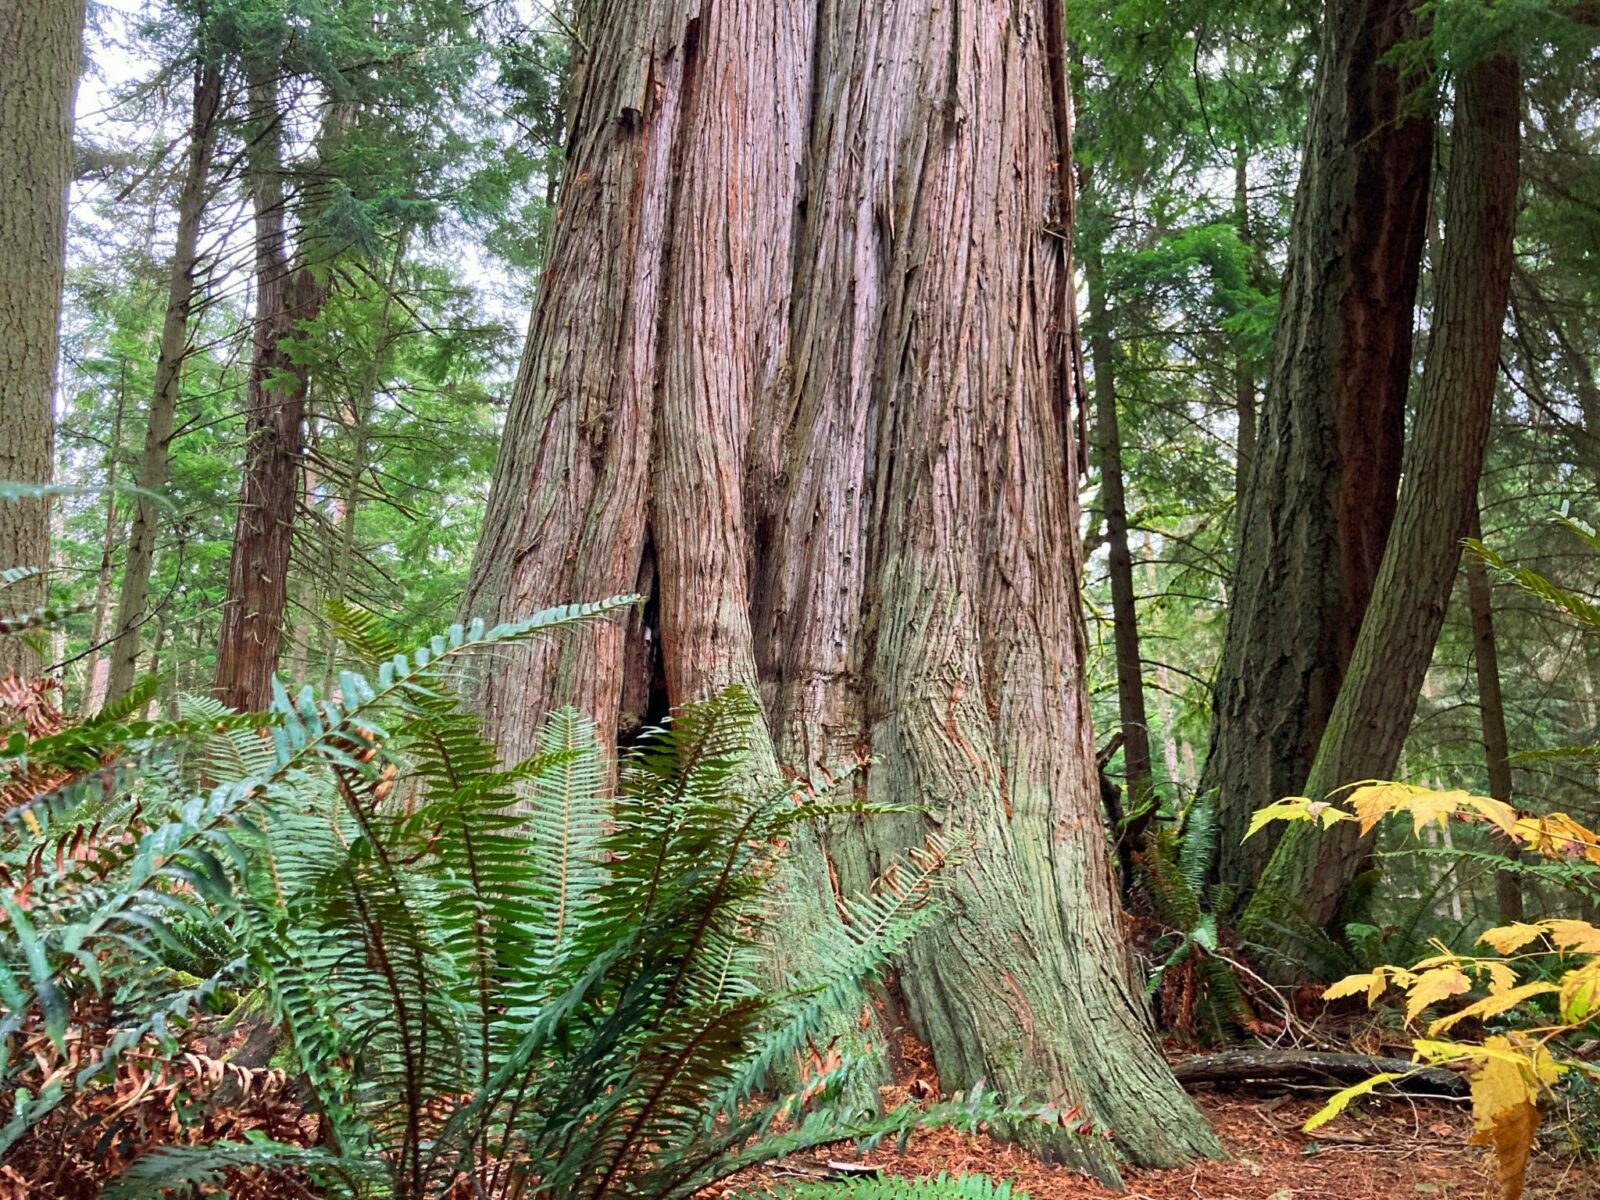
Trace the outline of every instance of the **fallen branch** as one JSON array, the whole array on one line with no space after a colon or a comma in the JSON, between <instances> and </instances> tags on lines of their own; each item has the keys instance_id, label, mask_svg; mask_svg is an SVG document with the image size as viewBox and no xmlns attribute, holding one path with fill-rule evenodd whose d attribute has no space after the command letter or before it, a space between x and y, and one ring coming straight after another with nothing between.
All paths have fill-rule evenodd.
<instances>
[{"instance_id":1,"label":"fallen branch","mask_svg":"<svg viewBox=\"0 0 1600 1200\"><path fill-rule=\"evenodd\" d=\"M1380 1072L1404 1075L1391 1084L1402 1091L1465 1095L1468 1087L1466 1080L1456 1073L1438 1068L1420 1069L1408 1060L1361 1054L1303 1050L1235 1049L1190 1057L1173 1064L1173 1073L1183 1086L1223 1083L1271 1085L1275 1083L1331 1081L1344 1084L1356 1083Z\"/></svg>"}]
</instances>

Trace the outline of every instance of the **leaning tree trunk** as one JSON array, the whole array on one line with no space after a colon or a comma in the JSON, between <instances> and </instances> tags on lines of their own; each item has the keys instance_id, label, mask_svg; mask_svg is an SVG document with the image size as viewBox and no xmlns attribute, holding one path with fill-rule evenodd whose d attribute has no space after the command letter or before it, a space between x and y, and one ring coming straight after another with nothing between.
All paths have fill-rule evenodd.
<instances>
[{"instance_id":1,"label":"leaning tree trunk","mask_svg":"<svg viewBox=\"0 0 1600 1200\"><path fill-rule=\"evenodd\" d=\"M972 835L974 863L958 882L960 915L913 950L897 990L947 1083L1074 1101L1138 1161L1169 1163L1217 1147L1159 1058L1122 941L1098 802L1084 686L1070 424L1061 383L1069 339L1065 110L1055 5L924 1L819 6L815 0L702 4L655 0L623 14L596 2L581 13L589 52L575 83L568 180L509 420L466 608L494 619L565 599L637 590L653 594L644 619L515 652L483 671L477 698L510 755L529 750L542 712L559 703L582 702L610 734L642 714L655 655L673 705L734 681L758 686L769 714L760 754L787 772L815 779L871 755L854 784L865 797L929 809L830 833L829 861L806 864L792 911L811 925L837 919L835 898L935 830ZM1065 1135L1052 1148L1112 1176L1106 1149Z\"/></svg>"},{"instance_id":2,"label":"leaning tree trunk","mask_svg":"<svg viewBox=\"0 0 1600 1200\"><path fill-rule=\"evenodd\" d=\"M1320 800L1344 785L1392 775L1398 761L1458 570L1462 541L1470 528L1490 425L1511 269L1518 192L1520 128L1518 68L1512 59L1495 55L1474 64L1459 77L1446 201L1446 227L1429 342L1398 511L1367 616L1304 793ZM1293 910L1323 928L1334 921L1346 888L1368 853L1371 840L1359 837L1352 822L1323 831L1304 824L1292 826L1279 842L1241 927L1267 944L1293 949L1296 936L1283 925L1282 914Z\"/></svg>"},{"instance_id":3,"label":"leaning tree trunk","mask_svg":"<svg viewBox=\"0 0 1600 1200\"><path fill-rule=\"evenodd\" d=\"M196 66L188 154L178 200L177 225L162 332L137 479L139 490L129 536L115 622L115 639L109 651L110 670L106 699L117 700L129 690L136 674L159 520L157 497L167 484L183 364L189 350L189 321L195 294L199 236L207 199L216 120L221 96L221 71L213 66Z\"/></svg>"},{"instance_id":4,"label":"leaning tree trunk","mask_svg":"<svg viewBox=\"0 0 1600 1200\"><path fill-rule=\"evenodd\" d=\"M297 324L316 316L323 290L307 269L290 264L282 154L283 134L276 61L253 65L248 85L251 134L249 173L254 219L256 304L245 430L245 457L213 688L216 698L237 709L262 709L270 702L272 678L279 660L287 603L293 527L298 508L308 374L283 345L295 335Z\"/></svg>"},{"instance_id":5,"label":"leaning tree trunk","mask_svg":"<svg viewBox=\"0 0 1600 1200\"><path fill-rule=\"evenodd\" d=\"M1490 796L1508 804L1512 801L1513 782L1494 622L1492 591L1488 572L1482 559L1469 552L1464 563L1474 649L1474 663L1478 692L1480 721ZM1522 921L1524 909L1520 876L1513 870L1496 871L1497 913L1502 924ZM1482 543L1480 511L1475 503L1470 515L1469 538ZM1514 860L1519 856L1518 847L1513 843L1501 849Z\"/></svg>"},{"instance_id":6,"label":"leaning tree trunk","mask_svg":"<svg viewBox=\"0 0 1600 1200\"><path fill-rule=\"evenodd\" d=\"M1402 114L1411 87L1384 58L1395 47L1419 34L1411 0L1334 0L1326 7L1316 83L1294 208L1290 254L1274 337L1274 349L1239 529L1238 560L1214 698L1212 740L1200 788L1218 792L1221 876L1246 896L1270 850L1269 834L1242 841L1252 810L1301 790L1339 689L1374 583L1393 513L1400 468L1407 379L1411 368L1413 309L1423 243L1433 121Z\"/></svg>"},{"instance_id":7,"label":"leaning tree trunk","mask_svg":"<svg viewBox=\"0 0 1600 1200\"><path fill-rule=\"evenodd\" d=\"M73 110L81 53L86 0L0 0L0 483L48 484L53 476L55 386L64 271L68 191L71 179ZM0 569L35 568L40 573L0 591L0 614L25 612L45 605L50 551L49 500L36 495L18 500L0 499ZM19 638L0 638L0 673L38 671L39 659Z\"/></svg>"}]
</instances>

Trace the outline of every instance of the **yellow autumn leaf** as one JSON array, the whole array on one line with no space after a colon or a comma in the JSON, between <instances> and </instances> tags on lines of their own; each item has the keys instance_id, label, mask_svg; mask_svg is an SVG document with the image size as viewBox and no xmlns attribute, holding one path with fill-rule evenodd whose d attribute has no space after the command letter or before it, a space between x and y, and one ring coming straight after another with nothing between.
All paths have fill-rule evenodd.
<instances>
[{"instance_id":1,"label":"yellow autumn leaf","mask_svg":"<svg viewBox=\"0 0 1600 1200\"><path fill-rule=\"evenodd\" d=\"M1462 802L1464 808L1474 811L1480 816L1494 825L1509 837L1515 837L1515 828L1518 818L1517 811L1510 805L1495 798L1472 794L1467 794Z\"/></svg>"},{"instance_id":2,"label":"yellow autumn leaf","mask_svg":"<svg viewBox=\"0 0 1600 1200\"><path fill-rule=\"evenodd\" d=\"M1590 959L1583 965L1565 974L1560 980L1560 1002L1562 1019L1571 1024L1578 1025L1589 1021L1600 1008L1600 957Z\"/></svg>"},{"instance_id":3,"label":"yellow autumn leaf","mask_svg":"<svg viewBox=\"0 0 1600 1200\"><path fill-rule=\"evenodd\" d=\"M1480 935L1478 942L1488 945L1501 954L1510 954L1544 935L1539 925L1520 922L1516 922L1508 925L1491 928Z\"/></svg>"},{"instance_id":4,"label":"yellow autumn leaf","mask_svg":"<svg viewBox=\"0 0 1600 1200\"><path fill-rule=\"evenodd\" d=\"M1314 821L1327 828L1340 821L1355 819L1348 813L1326 801L1313 801L1306 797L1288 797L1256 809L1245 834L1245 840L1254 835L1268 824L1277 821Z\"/></svg>"},{"instance_id":5,"label":"yellow autumn leaf","mask_svg":"<svg viewBox=\"0 0 1600 1200\"><path fill-rule=\"evenodd\" d=\"M1542 816L1518 818L1511 835L1526 847L1546 857L1561 860L1583 858L1591 862L1600 863L1600 836L1564 813L1553 813Z\"/></svg>"},{"instance_id":6,"label":"yellow autumn leaf","mask_svg":"<svg viewBox=\"0 0 1600 1200\"><path fill-rule=\"evenodd\" d=\"M1489 976L1488 990L1491 995L1498 995L1516 986L1517 977L1515 971L1503 961L1492 959L1482 959L1475 962L1473 970L1481 976L1485 975Z\"/></svg>"},{"instance_id":7,"label":"yellow autumn leaf","mask_svg":"<svg viewBox=\"0 0 1600 1200\"><path fill-rule=\"evenodd\" d=\"M1556 984L1540 981L1502 991L1469 1005L1454 1013L1433 1021L1428 1028L1429 1036L1438 1036L1462 1020L1473 1018L1487 1018L1509 1010L1531 997L1557 992Z\"/></svg>"},{"instance_id":8,"label":"yellow autumn leaf","mask_svg":"<svg viewBox=\"0 0 1600 1200\"><path fill-rule=\"evenodd\" d=\"M1467 1064L1475 1068L1482 1063L1493 1060L1550 1074L1551 1082L1564 1068L1542 1049L1530 1057L1530 1051L1514 1047L1504 1035L1496 1035L1479 1044L1436 1040L1421 1038L1413 1040L1413 1060L1422 1065L1449 1065L1465 1060Z\"/></svg>"},{"instance_id":9,"label":"yellow autumn leaf","mask_svg":"<svg viewBox=\"0 0 1600 1200\"><path fill-rule=\"evenodd\" d=\"M1324 1107L1310 1117L1301 1128L1306 1132L1311 1132L1330 1121L1344 1111L1352 1101L1360 1096L1369 1094L1382 1084L1403 1077L1400 1073L1379 1073L1357 1084L1342 1090L1331 1097Z\"/></svg>"},{"instance_id":10,"label":"yellow autumn leaf","mask_svg":"<svg viewBox=\"0 0 1600 1200\"><path fill-rule=\"evenodd\" d=\"M1574 919L1548 919L1539 922L1540 927L1547 932L1554 944L1563 951L1591 954L1600 954L1600 929L1587 922Z\"/></svg>"},{"instance_id":11,"label":"yellow autumn leaf","mask_svg":"<svg viewBox=\"0 0 1600 1200\"><path fill-rule=\"evenodd\" d=\"M1321 995L1325 1003L1346 998L1366 992L1369 1005L1382 995L1387 986L1381 968L1379 971L1350 975L1327 987Z\"/></svg>"},{"instance_id":12,"label":"yellow autumn leaf","mask_svg":"<svg viewBox=\"0 0 1600 1200\"><path fill-rule=\"evenodd\" d=\"M1485 1039L1483 1045L1470 1049L1485 1051L1471 1076L1471 1093L1473 1112L1479 1129L1486 1129L1499 1113L1511 1110L1522 1104L1536 1104L1546 1087L1557 1080L1561 1068L1544 1048L1536 1044L1520 1046L1504 1035L1495 1035Z\"/></svg>"},{"instance_id":13,"label":"yellow autumn leaf","mask_svg":"<svg viewBox=\"0 0 1600 1200\"><path fill-rule=\"evenodd\" d=\"M1395 782L1378 782L1359 786L1350 794L1349 802L1360 823L1363 834L1367 833L1381 820L1392 813L1403 812L1411 815L1417 835L1431 824L1444 825L1474 797L1462 790L1440 791Z\"/></svg>"},{"instance_id":14,"label":"yellow autumn leaf","mask_svg":"<svg viewBox=\"0 0 1600 1200\"><path fill-rule=\"evenodd\" d=\"M1470 979L1458 968L1451 966L1424 971L1416 977L1407 990L1406 1020L1414 1020L1424 1009L1443 999L1466 992L1470 989Z\"/></svg>"},{"instance_id":15,"label":"yellow autumn leaf","mask_svg":"<svg viewBox=\"0 0 1600 1200\"><path fill-rule=\"evenodd\" d=\"M1486 1125L1480 1126L1471 1138L1472 1143L1491 1146L1495 1156L1496 1178L1499 1185L1501 1200L1520 1200L1524 1192L1527 1166L1536 1131L1540 1121L1540 1112L1533 1103L1524 1102L1498 1112Z\"/></svg>"}]
</instances>

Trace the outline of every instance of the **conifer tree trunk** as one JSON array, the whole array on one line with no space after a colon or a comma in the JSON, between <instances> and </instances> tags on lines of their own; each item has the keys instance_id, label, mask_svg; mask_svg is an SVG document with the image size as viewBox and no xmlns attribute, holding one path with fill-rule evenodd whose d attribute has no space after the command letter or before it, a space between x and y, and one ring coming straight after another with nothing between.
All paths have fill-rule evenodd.
<instances>
[{"instance_id":1,"label":"conifer tree trunk","mask_svg":"<svg viewBox=\"0 0 1600 1200\"><path fill-rule=\"evenodd\" d=\"M199 263L198 244L208 194L210 169L221 90L221 73L215 66L196 66L188 152L178 200L176 233L160 344L137 479L134 516L129 534L115 622L116 637L108 652L110 667L105 698L117 700L131 687L136 674L160 513L156 500L168 481L171 440L174 432L183 365L188 353L189 327Z\"/></svg>"},{"instance_id":2,"label":"conifer tree trunk","mask_svg":"<svg viewBox=\"0 0 1600 1200\"><path fill-rule=\"evenodd\" d=\"M1483 739L1490 796L1507 804L1511 803L1513 782L1498 658L1490 581L1483 560L1468 552L1464 561L1468 600L1473 636L1475 673L1478 687L1480 726ZM1519 874L1509 870L1496 871L1496 896L1500 923L1520 922L1523 918L1523 898ZM1475 503L1471 514L1468 537L1482 542L1480 511ZM1515 843L1500 848L1514 860L1520 855Z\"/></svg>"},{"instance_id":3,"label":"conifer tree trunk","mask_svg":"<svg viewBox=\"0 0 1600 1200\"><path fill-rule=\"evenodd\" d=\"M1411 0L1331 0L1324 11L1321 47L1291 230L1291 245L1253 463L1239 523L1239 552L1214 700L1211 746L1200 788L1217 791L1221 877L1247 896L1272 845L1268 833L1242 841L1253 809L1301 791L1356 640L1394 513L1430 163L1432 120L1401 114L1409 87L1383 59L1395 46L1419 35Z\"/></svg>"},{"instance_id":4,"label":"conifer tree trunk","mask_svg":"<svg viewBox=\"0 0 1600 1200\"><path fill-rule=\"evenodd\" d=\"M1152 758L1146 710L1122 458L1122 447L1115 380L1114 351L1106 307L1104 270L1098 245L1087 253L1086 274L1089 308L1089 351L1094 370L1095 445L1106 531L1120 725L1124 738L1123 745L1127 824L1116 836L1123 860L1124 888L1130 883L1129 853L1139 848L1152 814ZM1083 191L1085 198L1093 195L1087 179Z\"/></svg>"},{"instance_id":5,"label":"conifer tree trunk","mask_svg":"<svg viewBox=\"0 0 1600 1200\"><path fill-rule=\"evenodd\" d=\"M1398 509L1366 619L1304 793L1322 799L1343 785L1391 776L1397 765L1459 565L1462 541L1470 528L1487 441L1513 257L1520 147L1519 78L1516 63L1505 56L1491 56L1466 69L1458 83L1446 203L1446 227L1429 342ZM1293 949L1281 917L1292 909L1320 927L1334 922L1344 891L1367 855L1370 839L1360 839L1352 822L1323 831L1297 824L1282 836L1241 925L1262 941Z\"/></svg>"},{"instance_id":6,"label":"conifer tree trunk","mask_svg":"<svg viewBox=\"0 0 1600 1200\"><path fill-rule=\"evenodd\" d=\"M64 271L68 191L71 179L73 111L81 54L86 0L0 0L0 483L47 484L53 479L55 386ZM25 612L45 605L50 551L49 499L0 500L0 568L36 568L41 573L0 591L0 613ZM38 658L19 638L0 638L0 677L13 670L25 675L40 669Z\"/></svg>"},{"instance_id":7,"label":"conifer tree trunk","mask_svg":"<svg viewBox=\"0 0 1600 1200\"><path fill-rule=\"evenodd\" d=\"M931 1046L944 1083L1075 1101L1137 1161L1172 1163L1217 1147L1160 1060L1122 939L1098 802L1082 665L1071 426L1065 394L1069 210L1056 167L1067 167L1058 11L1050 4L782 0L606 5L594 1L579 12L589 53L574 83L568 173L551 256L534 313L466 608L493 620L554 602L640 589L654 594L655 627L605 626L499 658L482 672L477 699L512 756L527 750L548 707L577 701L614 733L625 687L656 649L673 705L734 681L755 685L767 705L770 763L814 779L873 754L855 783L866 797L930 809L838 831L789 898L797 929L836 919L834 898L934 831L972 836L974 863L958 883L960 915L915 948L897 988L915 1030ZM1113 1177L1106 1147L1062 1135L1048 1148Z\"/></svg>"},{"instance_id":8,"label":"conifer tree trunk","mask_svg":"<svg viewBox=\"0 0 1600 1200\"><path fill-rule=\"evenodd\" d=\"M96 713L105 701L109 663L101 644L107 640L107 629L111 616L110 609L112 574L115 551L122 538L124 521L119 518L116 487L119 473L123 423L126 404L126 362L124 362L113 423L112 436L106 462L106 517L102 541L102 551L97 571L93 624L90 636L90 650L85 669L85 681L79 711L86 716Z\"/></svg>"},{"instance_id":9,"label":"conifer tree trunk","mask_svg":"<svg viewBox=\"0 0 1600 1200\"><path fill-rule=\"evenodd\" d=\"M308 371L294 360L283 344L295 335L297 324L315 317L324 291L308 270L291 262L287 231L278 61L252 63L248 85L252 141L248 169L254 217L256 303L245 429L245 458L213 688L216 698L237 709L262 709L270 702L271 681L279 660L287 604L293 528L299 504Z\"/></svg>"}]
</instances>

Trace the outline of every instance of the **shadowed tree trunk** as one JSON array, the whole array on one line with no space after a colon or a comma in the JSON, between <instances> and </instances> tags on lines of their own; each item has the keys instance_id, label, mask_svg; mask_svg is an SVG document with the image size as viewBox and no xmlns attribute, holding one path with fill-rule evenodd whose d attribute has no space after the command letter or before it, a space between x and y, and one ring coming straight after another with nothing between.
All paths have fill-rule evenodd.
<instances>
[{"instance_id":1,"label":"shadowed tree trunk","mask_svg":"<svg viewBox=\"0 0 1600 1200\"><path fill-rule=\"evenodd\" d=\"M0 4L0 482L47 485L53 477L55 387L64 272L68 191L71 179L73 111L81 54L86 0L3 0ZM27 612L46 604L50 545L49 500L43 496L0 501L0 568L36 568L40 573L0 591L0 614ZM34 673L42 664L22 640L0 637L0 672Z\"/></svg>"},{"instance_id":2,"label":"shadowed tree trunk","mask_svg":"<svg viewBox=\"0 0 1600 1200\"><path fill-rule=\"evenodd\" d=\"M189 327L199 262L198 241L207 198L216 121L221 95L221 72L213 66L196 66L189 146L178 202L177 223L166 306L143 447L138 470L134 515L129 535L115 624L116 638L108 652L111 665L106 695L111 700L119 699L131 686L136 674L160 513L155 497L166 487L183 365L188 353Z\"/></svg>"},{"instance_id":3,"label":"shadowed tree trunk","mask_svg":"<svg viewBox=\"0 0 1600 1200\"><path fill-rule=\"evenodd\" d=\"M297 333L297 324L315 317L324 291L306 267L291 264L288 244L277 61L253 63L248 84L251 134L249 180L254 216L256 302L245 430L245 458L213 688L216 698L237 709L266 708L281 648L287 603L293 527L298 508L308 371L294 360L283 344Z\"/></svg>"},{"instance_id":4,"label":"shadowed tree trunk","mask_svg":"<svg viewBox=\"0 0 1600 1200\"><path fill-rule=\"evenodd\" d=\"M1473 635L1475 673L1478 686L1480 720L1490 796L1510 804L1513 785L1493 613L1492 592L1488 573L1482 560L1469 551L1464 560L1469 608ZM1496 872L1496 894L1499 917L1502 924L1522 921L1524 908L1520 877L1515 871L1501 870ZM1480 512L1475 504L1470 519L1469 538L1482 542ZM1520 853L1515 843L1498 848L1514 860Z\"/></svg>"},{"instance_id":5,"label":"shadowed tree trunk","mask_svg":"<svg viewBox=\"0 0 1600 1200\"><path fill-rule=\"evenodd\" d=\"M655 624L597 628L486 663L477 696L512 756L531 748L542 711L576 700L610 733L655 652L673 705L734 681L756 685L767 707L766 763L812 779L874 754L853 782L865 797L929 809L837 830L791 884L794 941L837 916L833 888L848 890L934 831L971 835L973 863L957 883L960 915L912 949L897 994L946 1083L1075 1102L1137 1161L1172 1163L1217 1147L1160 1059L1123 943L1098 802L1082 662L1071 423L1067 405L1069 197L1058 11L1048 4L751 0L713 5L655 0L622 13L594 2L578 13L590 52L575 82L568 174L551 257L536 305L466 609L496 619L563 599L646 590ZM1048 1148L1113 1177L1107 1147L1062 1135Z\"/></svg>"},{"instance_id":6,"label":"shadowed tree trunk","mask_svg":"<svg viewBox=\"0 0 1600 1200\"><path fill-rule=\"evenodd\" d=\"M1098 461L1101 502L1105 520L1120 724L1124 736L1125 828L1116 831L1124 891L1131 886L1130 856L1141 846L1153 813L1151 748L1145 702L1122 457L1122 444L1117 407L1113 343L1105 299L1105 276L1099 246L1087 252L1086 273L1089 309L1088 336L1090 359L1094 367L1095 447ZM1084 172L1084 197L1092 196L1092 185Z\"/></svg>"},{"instance_id":7,"label":"shadowed tree trunk","mask_svg":"<svg viewBox=\"0 0 1600 1200\"><path fill-rule=\"evenodd\" d=\"M1494 55L1467 68L1458 83L1445 212L1446 226L1430 336L1398 510L1368 613L1304 793L1321 799L1343 785L1393 775L1459 567L1462 540L1471 526L1489 429L1510 276L1517 203L1520 132L1518 68L1508 57ZM1292 908L1320 927L1335 920L1344 891L1366 857L1371 839L1360 839L1352 822L1324 831L1298 824L1283 835L1241 926L1266 943L1293 948L1280 920Z\"/></svg>"},{"instance_id":8,"label":"shadowed tree trunk","mask_svg":"<svg viewBox=\"0 0 1600 1200\"><path fill-rule=\"evenodd\" d=\"M1267 832L1242 842L1252 810L1302 789L1335 699L1370 596L1394 511L1429 177L1432 120L1400 115L1410 87L1382 59L1393 47L1419 34L1410 0L1332 0L1325 10L1317 74L1291 229L1291 245L1260 425L1239 525L1240 548L1215 692L1212 738L1200 788L1218 791L1220 875L1246 896L1272 847Z\"/></svg>"}]
</instances>

